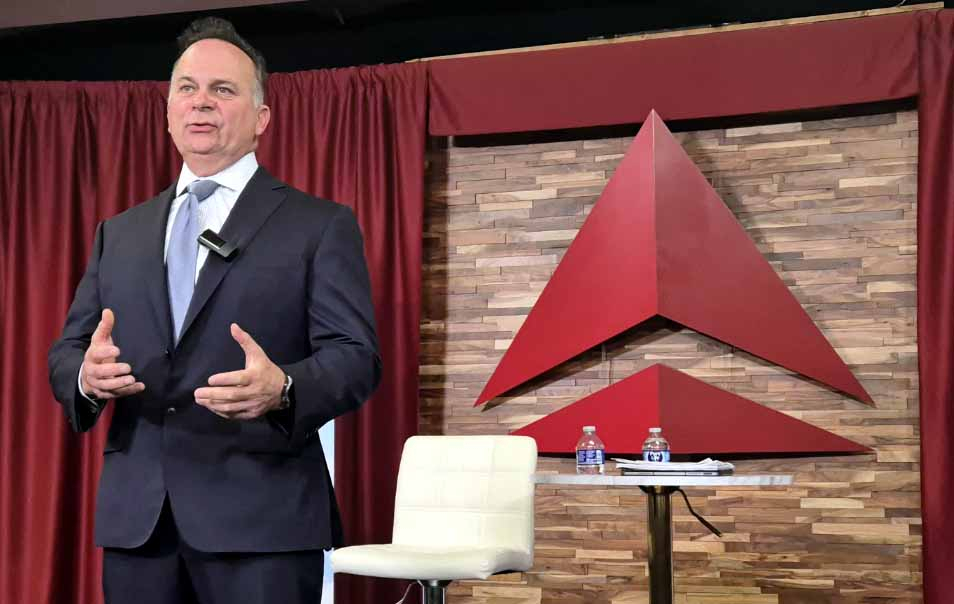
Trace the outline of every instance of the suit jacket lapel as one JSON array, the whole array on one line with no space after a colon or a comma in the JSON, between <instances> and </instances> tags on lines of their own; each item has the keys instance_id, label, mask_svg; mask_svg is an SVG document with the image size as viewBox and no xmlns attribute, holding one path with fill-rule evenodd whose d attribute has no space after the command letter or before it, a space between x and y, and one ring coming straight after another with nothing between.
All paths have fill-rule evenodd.
<instances>
[{"instance_id":1,"label":"suit jacket lapel","mask_svg":"<svg viewBox=\"0 0 954 604\"><path fill-rule=\"evenodd\" d=\"M174 184L146 204L147 210L145 218L146 240L148 248L146 256L144 273L146 297L153 312L158 332L163 341L169 343L173 341L171 314L169 300L167 277L164 255L166 228L171 204L175 196Z\"/></svg>"},{"instance_id":2,"label":"suit jacket lapel","mask_svg":"<svg viewBox=\"0 0 954 604\"><path fill-rule=\"evenodd\" d=\"M236 245L238 253L231 261L226 261L214 253L210 253L199 275L193 295L183 323L179 341L185 338L190 327L218 286L270 215L278 208L285 196L285 185L271 176L260 166L239 197L220 233L222 238Z\"/></svg>"}]
</instances>

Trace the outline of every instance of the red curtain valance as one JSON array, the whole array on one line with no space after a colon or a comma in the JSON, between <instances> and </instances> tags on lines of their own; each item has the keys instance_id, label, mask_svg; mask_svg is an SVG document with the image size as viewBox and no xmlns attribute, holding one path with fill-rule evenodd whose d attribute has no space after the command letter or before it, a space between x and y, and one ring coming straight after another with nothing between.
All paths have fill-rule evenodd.
<instances>
[{"instance_id":1,"label":"red curtain valance","mask_svg":"<svg viewBox=\"0 0 954 604\"><path fill-rule=\"evenodd\" d=\"M558 129L642 122L652 108L664 119L672 120L749 114L842 105L908 97L917 95L919 13L905 14L601 45L431 61L429 65L429 132L433 135L460 135Z\"/></svg>"}]
</instances>

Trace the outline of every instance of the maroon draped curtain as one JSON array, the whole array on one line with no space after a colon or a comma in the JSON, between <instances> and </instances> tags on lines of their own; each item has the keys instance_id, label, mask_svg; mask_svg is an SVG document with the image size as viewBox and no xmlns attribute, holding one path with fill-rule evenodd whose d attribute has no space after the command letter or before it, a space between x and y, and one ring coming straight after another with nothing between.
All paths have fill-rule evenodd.
<instances>
[{"instance_id":1,"label":"maroon draped curtain","mask_svg":"<svg viewBox=\"0 0 954 604\"><path fill-rule=\"evenodd\" d=\"M954 10L923 16L921 20L919 122L918 210L918 322L920 400L924 597L925 604L944 604L951 601L952 573L954 569L954 516L949 512L954 498Z\"/></svg>"},{"instance_id":2,"label":"maroon draped curtain","mask_svg":"<svg viewBox=\"0 0 954 604\"><path fill-rule=\"evenodd\" d=\"M384 361L382 381L372 400L357 412L336 419L335 456L335 487L345 526L346 539L352 544L390 542L397 471L404 440L418 430L418 373L423 225L424 154L426 130L426 70L421 63L272 75L269 82L273 120L260 148L260 160L282 179L303 190L353 206L365 238L381 354ZM397 601L401 593L396 582L338 574L335 579L335 601L343 604Z\"/></svg>"},{"instance_id":3,"label":"maroon draped curtain","mask_svg":"<svg viewBox=\"0 0 954 604\"><path fill-rule=\"evenodd\" d=\"M92 513L105 436L105 420L87 437L75 435L68 428L48 386L45 357L50 344L60 334L65 314L88 257L96 222L152 196L173 179L178 165L163 124L165 102L161 86L150 84L5 84L0 84L0 290L0 556L0 601L18 604L68 602L91 604L101 601L100 557L92 545Z\"/></svg>"},{"instance_id":4,"label":"maroon draped curtain","mask_svg":"<svg viewBox=\"0 0 954 604\"><path fill-rule=\"evenodd\" d=\"M947 511L954 500L954 212L954 11L927 11L886 16L598 46L432 61L429 66L430 105L429 132L439 136L553 129L641 122L654 107L664 119L686 119L816 108L919 96L918 282L918 337L919 341L924 594L926 604L950 603L950 574L954 566L954 516Z\"/></svg>"},{"instance_id":5,"label":"maroon draped curtain","mask_svg":"<svg viewBox=\"0 0 954 604\"><path fill-rule=\"evenodd\" d=\"M45 353L60 331L75 286L85 267L96 223L156 194L176 178L181 163L165 130L165 83L36 83L0 83L0 471L0 602L40 604L64 602L94 604L101 602L101 558L92 544L92 510L107 422L101 422L90 435L73 435L69 430L47 386ZM385 368L383 383L370 403L336 424L336 482L347 536L352 543L390 540L392 505L396 473L403 439L416 432L426 75L422 65L346 69L273 76L268 89L274 120L262 143L258 160L275 175L307 191L354 207L364 235L374 290L374 303ZM356 579L340 585L338 602L397 600L395 585Z\"/></svg>"}]
</instances>

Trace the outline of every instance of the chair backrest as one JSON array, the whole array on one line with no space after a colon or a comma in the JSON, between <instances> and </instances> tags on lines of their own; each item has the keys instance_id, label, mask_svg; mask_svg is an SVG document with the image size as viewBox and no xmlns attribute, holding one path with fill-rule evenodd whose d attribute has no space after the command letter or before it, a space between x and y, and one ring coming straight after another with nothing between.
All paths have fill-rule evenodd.
<instances>
[{"instance_id":1,"label":"chair backrest","mask_svg":"<svg viewBox=\"0 0 954 604\"><path fill-rule=\"evenodd\" d=\"M498 547L526 552L532 561L534 535L534 485L532 477L536 467L537 453L536 443L532 438L520 436L416 436L408 439L403 450L398 478L392 542L396 544L431 546Z\"/></svg>"}]
</instances>

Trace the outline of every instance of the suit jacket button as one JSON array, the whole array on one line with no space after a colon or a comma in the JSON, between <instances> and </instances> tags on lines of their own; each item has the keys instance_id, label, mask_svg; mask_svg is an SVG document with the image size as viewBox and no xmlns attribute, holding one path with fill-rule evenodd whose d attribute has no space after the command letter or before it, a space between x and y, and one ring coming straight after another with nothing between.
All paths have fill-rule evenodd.
<instances>
[{"instance_id":1,"label":"suit jacket button","mask_svg":"<svg viewBox=\"0 0 954 604\"><path fill-rule=\"evenodd\" d=\"M163 355L168 358L171 356L170 350L168 348L164 348L166 349L163 349Z\"/></svg>"},{"instance_id":2,"label":"suit jacket button","mask_svg":"<svg viewBox=\"0 0 954 604\"><path fill-rule=\"evenodd\" d=\"M172 415L176 414L177 410L175 406L171 406L166 409L166 414L168 415Z\"/></svg>"}]
</instances>

